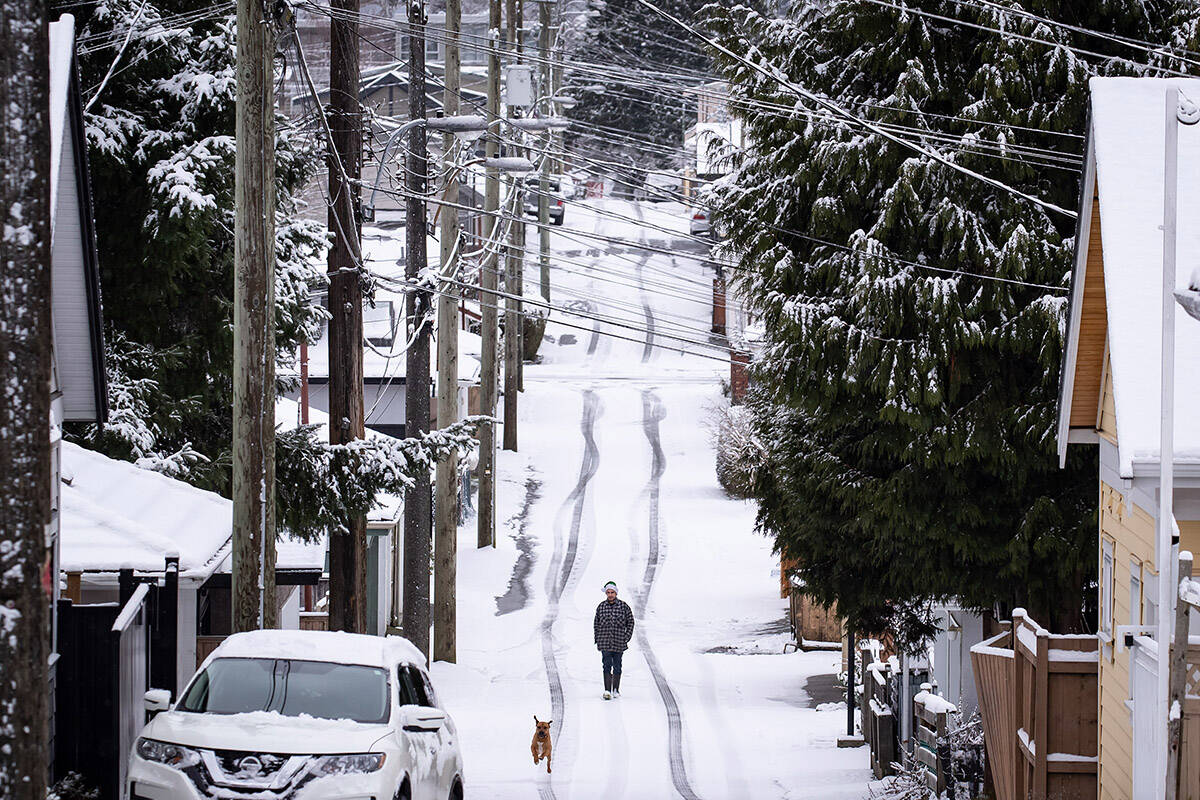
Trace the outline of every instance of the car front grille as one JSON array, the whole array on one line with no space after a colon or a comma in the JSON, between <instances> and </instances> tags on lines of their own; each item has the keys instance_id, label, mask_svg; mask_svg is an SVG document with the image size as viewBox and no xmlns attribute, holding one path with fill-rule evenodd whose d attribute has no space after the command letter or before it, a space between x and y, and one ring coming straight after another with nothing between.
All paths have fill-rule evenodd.
<instances>
[{"instance_id":1,"label":"car front grille","mask_svg":"<svg viewBox=\"0 0 1200 800\"><path fill-rule=\"evenodd\" d=\"M185 770L201 795L226 800L231 797L244 797L256 800L285 800L312 777L308 769L312 756L265 753L246 751L201 749L200 763Z\"/></svg>"}]
</instances>

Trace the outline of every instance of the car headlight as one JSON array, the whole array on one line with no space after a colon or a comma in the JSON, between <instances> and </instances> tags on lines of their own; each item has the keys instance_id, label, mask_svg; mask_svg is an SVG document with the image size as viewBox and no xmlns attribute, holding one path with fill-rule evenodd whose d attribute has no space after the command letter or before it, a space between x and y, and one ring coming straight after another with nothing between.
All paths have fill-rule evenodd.
<instances>
[{"instance_id":1,"label":"car headlight","mask_svg":"<svg viewBox=\"0 0 1200 800\"><path fill-rule=\"evenodd\" d=\"M136 742L135 749L139 756L145 760L163 764L181 769L198 764L200 760L199 753L190 748L174 744L141 737Z\"/></svg>"},{"instance_id":2,"label":"car headlight","mask_svg":"<svg viewBox=\"0 0 1200 800\"><path fill-rule=\"evenodd\" d=\"M311 771L318 776L369 773L377 771L383 767L387 755L383 753L363 753L361 754L350 754L321 756L316 759Z\"/></svg>"}]
</instances>

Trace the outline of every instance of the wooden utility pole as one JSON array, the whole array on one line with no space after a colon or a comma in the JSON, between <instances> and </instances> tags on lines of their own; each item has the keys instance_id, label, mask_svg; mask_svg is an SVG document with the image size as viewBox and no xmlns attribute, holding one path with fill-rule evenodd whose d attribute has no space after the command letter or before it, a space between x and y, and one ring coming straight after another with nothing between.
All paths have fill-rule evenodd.
<instances>
[{"instance_id":1,"label":"wooden utility pole","mask_svg":"<svg viewBox=\"0 0 1200 800\"><path fill-rule=\"evenodd\" d=\"M418 470L404 503L404 581L402 626L406 637L428 658L430 630L430 563L432 543L432 502L430 481L427 471ZM408 329L411 340L407 353L405 436L414 437L427 433L430 428L430 346L432 320L431 293L426 287L408 292L407 298ZM407 240L406 277L411 284L417 282L427 267L427 223L425 198L428 171L427 134L424 124L412 126L406 156L406 236ZM426 119L425 74L425 8L423 0L409 0L408 20L411 31L409 53L409 115L411 121Z\"/></svg>"},{"instance_id":2,"label":"wooden utility pole","mask_svg":"<svg viewBox=\"0 0 1200 800\"><path fill-rule=\"evenodd\" d=\"M275 40L272 24L263 18L264 4L250 0L239 0L237 7L237 98L236 102L234 344L233 427L233 530L232 563L233 628L234 632L276 627L275 550L274 408L275 404L274 241L274 108L273 79Z\"/></svg>"},{"instance_id":3,"label":"wooden utility pole","mask_svg":"<svg viewBox=\"0 0 1200 800\"><path fill-rule=\"evenodd\" d=\"M485 253L480 273L481 337L481 369L480 414L494 418L496 407L498 318L497 272L498 264L497 251L500 226L499 207L499 169L495 166L488 166L485 188ZM495 546L495 425L489 422L480 426L479 481L477 547ZM487 70L487 120L493 122L500 118L500 49L501 0L489 0L489 50ZM486 156L493 160L498 154L498 132L493 132L486 141Z\"/></svg>"},{"instance_id":4,"label":"wooden utility pole","mask_svg":"<svg viewBox=\"0 0 1200 800\"><path fill-rule=\"evenodd\" d=\"M329 111L332 145L328 160L330 206L328 220L334 239L328 255L329 295L329 363L330 443L341 444L365 437L363 390L363 333L360 238L361 200L358 189L362 162L362 119L359 99L358 0L332 0ZM347 532L330 534L329 544L330 564L329 629L363 633L366 628L366 518L357 517L346 520Z\"/></svg>"},{"instance_id":5,"label":"wooden utility pole","mask_svg":"<svg viewBox=\"0 0 1200 800\"><path fill-rule=\"evenodd\" d=\"M0 107L0 201L6 233L0 238L0 354L0 498L0 591L0 797L15 800L45 800L49 756L47 663L49 600L43 581L50 564L45 531L51 516L51 443L50 439L51 329L49 62L47 3L36 0L0 0Z\"/></svg>"},{"instance_id":6,"label":"wooden utility pole","mask_svg":"<svg viewBox=\"0 0 1200 800\"><path fill-rule=\"evenodd\" d=\"M440 460L436 467L434 564L433 661L456 662L456 577L458 504L457 455L452 452ZM437 330L437 417L439 427L447 427L458 420L458 284L453 282L458 278L459 225L457 208L445 204L440 211L440 258L441 272L445 279L439 283ZM446 116L456 116L459 110L460 62L461 0L446 0L445 84L443 106ZM455 204L459 201L457 176L451 173L451 158L456 136L447 132L443 137L443 173L447 176L442 200Z\"/></svg>"},{"instance_id":7,"label":"wooden utility pole","mask_svg":"<svg viewBox=\"0 0 1200 800\"><path fill-rule=\"evenodd\" d=\"M548 178L552 164L551 150L554 140L553 130L547 130L545 136L546 152L542 154L538 201L540 290L543 298L546 302L550 302L550 273L549 250L550 235L549 224L549 185ZM551 3L547 0L540 0L538 4L539 16L539 28L538 45L541 58L539 92L544 95L552 95L551 60Z\"/></svg>"},{"instance_id":8,"label":"wooden utility pole","mask_svg":"<svg viewBox=\"0 0 1200 800\"><path fill-rule=\"evenodd\" d=\"M523 191L523 177L518 175L512 179L518 182L518 196L514 215L517 219L511 224L506 252L504 289L508 295L505 300L504 373L504 411L503 448L512 451L518 450L518 423L519 371L521 360L521 307L518 299L522 290L522 281L524 240L523 205L519 194ZM507 26L507 37L514 63L520 63L521 18L518 0L506 0ZM510 104L508 108L508 118L516 118L519 108ZM524 135L518 129L513 135L519 138Z\"/></svg>"}]
</instances>

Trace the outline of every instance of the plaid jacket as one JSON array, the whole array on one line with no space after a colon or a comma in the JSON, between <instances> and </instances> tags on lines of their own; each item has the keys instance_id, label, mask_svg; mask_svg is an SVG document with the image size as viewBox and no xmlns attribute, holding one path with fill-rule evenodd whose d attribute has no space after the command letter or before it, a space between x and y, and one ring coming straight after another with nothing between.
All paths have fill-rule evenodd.
<instances>
[{"instance_id":1,"label":"plaid jacket","mask_svg":"<svg viewBox=\"0 0 1200 800\"><path fill-rule=\"evenodd\" d=\"M609 604L606 598L597 608L594 623L594 640L600 652L621 652L626 650L634 629L634 618L630 605L619 599Z\"/></svg>"}]
</instances>

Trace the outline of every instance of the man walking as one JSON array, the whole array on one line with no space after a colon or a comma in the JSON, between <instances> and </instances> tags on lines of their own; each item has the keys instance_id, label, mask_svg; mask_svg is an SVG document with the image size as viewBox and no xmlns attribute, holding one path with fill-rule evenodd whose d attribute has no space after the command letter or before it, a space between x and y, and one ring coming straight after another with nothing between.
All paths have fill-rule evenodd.
<instances>
[{"instance_id":1,"label":"man walking","mask_svg":"<svg viewBox=\"0 0 1200 800\"><path fill-rule=\"evenodd\" d=\"M623 655L633 634L634 626L634 616L629 605L617 598L617 585L611 581L604 585L606 598L597 608L594 623L594 640L601 653L604 683L603 699L608 700L615 696L619 697Z\"/></svg>"}]
</instances>

